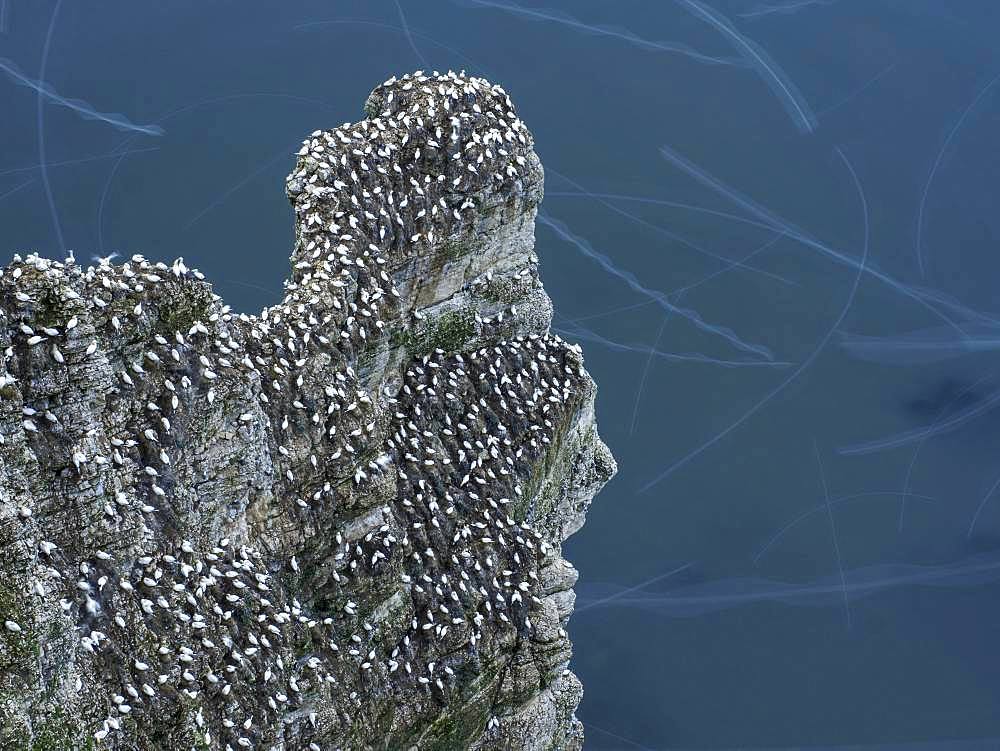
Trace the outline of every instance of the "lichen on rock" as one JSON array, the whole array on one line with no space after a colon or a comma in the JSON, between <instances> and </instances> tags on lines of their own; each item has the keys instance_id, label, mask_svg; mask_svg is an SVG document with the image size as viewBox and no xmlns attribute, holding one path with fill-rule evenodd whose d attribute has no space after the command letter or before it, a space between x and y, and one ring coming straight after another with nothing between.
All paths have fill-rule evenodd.
<instances>
[{"instance_id":1,"label":"lichen on rock","mask_svg":"<svg viewBox=\"0 0 1000 751\"><path fill-rule=\"evenodd\" d=\"M0 276L0 749L45 749L580 749L583 735L574 713L583 689L568 667L572 647L565 632L576 574L559 551L616 465L594 426L594 388L578 348L549 333L552 309L538 276L533 223L544 176L529 133L502 87L451 72L402 76L378 86L365 104L366 119L306 138L286 187L295 215L295 244L283 301L254 315L231 311L197 270L134 256L124 264L89 266L18 255Z\"/></svg>"}]
</instances>

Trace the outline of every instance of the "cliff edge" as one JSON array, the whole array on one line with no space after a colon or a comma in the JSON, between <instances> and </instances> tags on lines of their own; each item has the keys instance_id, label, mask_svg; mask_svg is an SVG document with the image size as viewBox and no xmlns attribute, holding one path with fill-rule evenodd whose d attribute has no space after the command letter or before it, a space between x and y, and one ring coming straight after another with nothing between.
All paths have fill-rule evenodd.
<instances>
[{"instance_id":1,"label":"cliff edge","mask_svg":"<svg viewBox=\"0 0 1000 751\"><path fill-rule=\"evenodd\" d=\"M571 649L564 627L573 609L575 570L560 554L561 542L582 524L586 507L617 467L595 429L593 384L578 348L549 333L552 306L539 280L533 247L535 211L543 193L543 171L527 131L503 88L463 74L414 74L382 83L367 99L363 121L314 132L304 143L285 186L295 214L295 244L282 302L255 315L232 312L196 269L133 257L125 264L84 267L28 255L0 272L0 749L310 749L580 749L583 727L574 716L583 688L568 667Z\"/></svg>"}]
</instances>

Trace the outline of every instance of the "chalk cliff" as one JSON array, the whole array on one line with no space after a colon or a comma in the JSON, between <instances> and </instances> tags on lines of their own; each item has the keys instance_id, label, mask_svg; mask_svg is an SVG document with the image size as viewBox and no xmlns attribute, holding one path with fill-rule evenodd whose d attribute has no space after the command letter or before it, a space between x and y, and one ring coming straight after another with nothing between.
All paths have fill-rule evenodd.
<instances>
[{"instance_id":1,"label":"chalk cliff","mask_svg":"<svg viewBox=\"0 0 1000 751\"><path fill-rule=\"evenodd\" d=\"M573 609L575 570L560 554L562 540L580 527L592 498L617 469L595 428L594 387L577 349L549 333L552 306L539 280L534 245L534 215L543 193L543 172L528 132L503 89L484 80L450 73L408 75L377 87L365 104L366 120L314 133L304 142L286 186L297 234L283 301L254 315L232 312L196 269L134 257L121 265L86 266L28 255L0 273L0 749L580 749L583 728L574 716L583 688L568 666L572 647L563 628Z\"/></svg>"}]
</instances>

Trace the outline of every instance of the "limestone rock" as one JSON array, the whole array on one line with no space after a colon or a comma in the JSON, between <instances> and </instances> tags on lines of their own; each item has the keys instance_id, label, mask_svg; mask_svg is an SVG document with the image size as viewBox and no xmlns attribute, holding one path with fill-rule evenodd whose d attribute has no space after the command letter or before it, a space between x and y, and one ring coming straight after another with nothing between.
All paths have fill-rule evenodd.
<instances>
[{"instance_id":1,"label":"limestone rock","mask_svg":"<svg viewBox=\"0 0 1000 751\"><path fill-rule=\"evenodd\" d=\"M563 628L571 612L576 572L560 557L561 542L582 524L586 506L617 468L594 427L594 383L583 368L580 350L548 332L552 308L539 280L533 247L535 210L542 197L543 172L527 131L502 87L453 73L392 78L371 93L363 121L310 135L286 184L297 228L283 302L254 316L230 311L196 269L133 257L123 264L88 267L28 255L0 271L0 710L0 749L580 749L583 728L573 715L583 689L568 667L572 647Z\"/></svg>"}]
</instances>

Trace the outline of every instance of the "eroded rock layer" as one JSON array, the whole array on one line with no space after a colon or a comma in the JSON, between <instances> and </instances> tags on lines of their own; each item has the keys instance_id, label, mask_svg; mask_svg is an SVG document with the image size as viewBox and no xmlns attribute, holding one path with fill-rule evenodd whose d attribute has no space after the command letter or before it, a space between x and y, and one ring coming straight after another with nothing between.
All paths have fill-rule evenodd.
<instances>
[{"instance_id":1,"label":"eroded rock layer","mask_svg":"<svg viewBox=\"0 0 1000 751\"><path fill-rule=\"evenodd\" d=\"M305 141L286 187L295 212L296 240L283 302L254 316L231 312L196 270L135 257L123 264L90 266L19 256L0 276L0 747L6 749L579 749L583 730L573 714L583 690L568 666L571 649L564 627L572 610L575 570L560 556L560 544L582 524L586 506L616 468L594 425L594 384L583 368L580 350L548 332L552 308L538 278L533 233L535 209L542 196L542 170L530 137L502 87L451 73L393 78L371 93L361 122L314 133Z\"/></svg>"}]
</instances>

